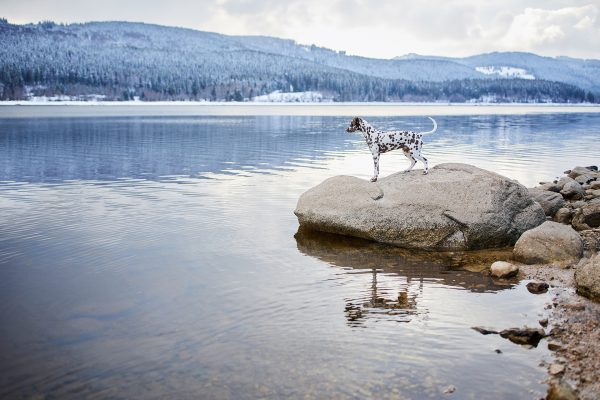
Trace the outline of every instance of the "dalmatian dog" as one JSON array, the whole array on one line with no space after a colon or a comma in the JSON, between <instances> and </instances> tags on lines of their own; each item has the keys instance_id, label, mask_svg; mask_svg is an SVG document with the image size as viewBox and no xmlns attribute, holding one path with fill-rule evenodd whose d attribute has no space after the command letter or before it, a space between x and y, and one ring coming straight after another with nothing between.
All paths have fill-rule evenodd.
<instances>
[{"instance_id":1,"label":"dalmatian dog","mask_svg":"<svg viewBox=\"0 0 600 400\"><path fill-rule=\"evenodd\" d=\"M364 120L356 116L351 122L346 131L350 133L360 131L363 135L372 154L374 163L374 175L371 179L371 183L377 181L379 170L379 164L380 154L394 150L401 149L406 157L411 161L411 165L404 172L410 172L418 160L424 164L424 174L428 174L428 163L426 158L421 155L421 151L423 143L421 136L434 133L437 129L437 122L432 118L428 117L433 123L433 130L426 132L400 131L390 131L384 132L376 129Z\"/></svg>"}]
</instances>

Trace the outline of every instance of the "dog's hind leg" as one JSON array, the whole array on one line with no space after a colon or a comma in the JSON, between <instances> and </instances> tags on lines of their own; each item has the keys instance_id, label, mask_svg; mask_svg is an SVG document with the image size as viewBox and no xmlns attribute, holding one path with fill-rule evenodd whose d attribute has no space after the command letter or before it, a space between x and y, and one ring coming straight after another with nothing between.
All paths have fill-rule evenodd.
<instances>
[{"instance_id":1,"label":"dog's hind leg","mask_svg":"<svg viewBox=\"0 0 600 400\"><path fill-rule=\"evenodd\" d=\"M421 152L415 152L414 154L413 152L413 157L417 159L423 163L424 165L424 174L427 174L428 172L428 162L426 158L419 153Z\"/></svg>"},{"instance_id":2,"label":"dog's hind leg","mask_svg":"<svg viewBox=\"0 0 600 400\"><path fill-rule=\"evenodd\" d=\"M404 172L408 172L412 170L417 161L414 157L413 154L406 151L403 151L403 154L411 161L411 165L406 169L405 168Z\"/></svg>"}]
</instances>

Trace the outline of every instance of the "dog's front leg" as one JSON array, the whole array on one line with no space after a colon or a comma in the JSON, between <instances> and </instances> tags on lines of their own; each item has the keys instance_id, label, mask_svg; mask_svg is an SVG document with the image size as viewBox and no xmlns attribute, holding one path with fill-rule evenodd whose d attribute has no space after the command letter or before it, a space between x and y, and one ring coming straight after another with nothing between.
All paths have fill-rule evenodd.
<instances>
[{"instance_id":1,"label":"dog's front leg","mask_svg":"<svg viewBox=\"0 0 600 400\"><path fill-rule=\"evenodd\" d=\"M374 173L372 179L371 177L371 182L376 182L378 178L379 170L379 164L380 154L378 150L372 149L371 149L374 165Z\"/></svg>"}]
</instances>

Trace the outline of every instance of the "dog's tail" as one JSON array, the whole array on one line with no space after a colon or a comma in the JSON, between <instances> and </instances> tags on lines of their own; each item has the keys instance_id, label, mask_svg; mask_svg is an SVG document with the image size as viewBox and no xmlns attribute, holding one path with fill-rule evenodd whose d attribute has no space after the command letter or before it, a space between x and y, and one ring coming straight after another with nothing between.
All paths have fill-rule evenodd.
<instances>
[{"instance_id":1,"label":"dog's tail","mask_svg":"<svg viewBox=\"0 0 600 400\"><path fill-rule=\"evenodd\" d=\"M428 117L433 123L433 129L430 131L426 132L422 132L422 135L425 135L434 133L437 129L437 124L435 120L433 118L429 117Z\"/></svg>"}]
</instances>

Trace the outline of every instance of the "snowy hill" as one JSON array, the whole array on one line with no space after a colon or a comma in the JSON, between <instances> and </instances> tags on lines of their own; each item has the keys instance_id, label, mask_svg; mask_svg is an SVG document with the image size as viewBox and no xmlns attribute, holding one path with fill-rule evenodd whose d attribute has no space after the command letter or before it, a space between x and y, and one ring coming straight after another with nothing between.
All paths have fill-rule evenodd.
<instances>
[{"instance_id":1,"label":"snowy hill","mask_svg":"<svg viewBox=\"0 0 600 400\"><path fill-rule=\"evenodd\" d=\"M49 22L16 26L0 18L0 99L48 98L103 99L179 100L244 101L253 99L271 101L391 101L452 101L579 102L600 99L600 62L561 58L553 59L522 53L495 53L459 59L442 57L411 55L388 60L358 57L316 46L301 45L291 40L260 36L230 36L187 29L128 22L96 22L81 24L60 25Z\"/></svg>"}]
</instances>

